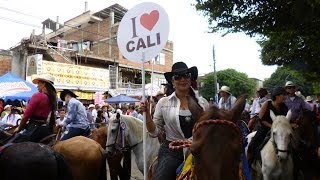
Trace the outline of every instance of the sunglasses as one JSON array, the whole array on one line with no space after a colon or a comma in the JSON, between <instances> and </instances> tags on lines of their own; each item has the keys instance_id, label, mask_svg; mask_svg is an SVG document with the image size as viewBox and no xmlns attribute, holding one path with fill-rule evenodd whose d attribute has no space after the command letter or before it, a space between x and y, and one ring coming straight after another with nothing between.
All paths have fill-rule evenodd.
<instances>
[{"instance_id":1,"label":"sunglasses","mask_svg":"<svg viewBox=\"0 0 320 180\"><path fill-rule=\"evenodd\" d=\"M182 78L187 79L191 78L191 73L188 73L184 74L174 75L173 78L175 80L181 80Z\"/></svg>"},{"instance_id":2,"label":"sunglasses","mask_svg":"<svg viewBox=\"0 0 320 180\"><path fill-rule=\"evenodd\" d=\"M295 89L295 86L289 86L287 87L285 88L287 89Z\"/></svg>"}]
</instances>

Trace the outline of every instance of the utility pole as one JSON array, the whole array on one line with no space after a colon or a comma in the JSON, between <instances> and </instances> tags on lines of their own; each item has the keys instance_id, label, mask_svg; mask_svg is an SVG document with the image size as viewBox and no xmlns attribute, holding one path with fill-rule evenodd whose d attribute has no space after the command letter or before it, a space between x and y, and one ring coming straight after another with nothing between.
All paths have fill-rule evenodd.
<instances>
[{"instance_id":1,"label":"utility pole","mask_svg":"<svg viewBox=\"0 0 320 180\"><path fill-rule=\"evenodd\" d=\"M215 92L214 97L214 99L216 103L218 103L217 90L218 89L217 86L217 80L216 65L215 53L214 44L213 46L213 60L214 74L214 94Z\"/></svg>"}]
</instances>

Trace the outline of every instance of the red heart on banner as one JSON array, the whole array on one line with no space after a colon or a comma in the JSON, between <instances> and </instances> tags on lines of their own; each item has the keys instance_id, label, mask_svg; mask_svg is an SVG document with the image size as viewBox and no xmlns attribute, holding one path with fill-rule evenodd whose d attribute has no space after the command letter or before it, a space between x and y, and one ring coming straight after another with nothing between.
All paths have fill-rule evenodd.
<instances>
[{"instance_id":1,"label":"red heart on banner","mask_svg":"<svg viewBox=\"0 0 320 180\"><path fill-rule=\"evenodd\" d=\"M156 10L152 10L150 14L146 13L143 14L140 18L140 22L142 26L150 31L152 30L155 25L158 21L159 19L159 11Z\"/></svg>"}]
</instances>

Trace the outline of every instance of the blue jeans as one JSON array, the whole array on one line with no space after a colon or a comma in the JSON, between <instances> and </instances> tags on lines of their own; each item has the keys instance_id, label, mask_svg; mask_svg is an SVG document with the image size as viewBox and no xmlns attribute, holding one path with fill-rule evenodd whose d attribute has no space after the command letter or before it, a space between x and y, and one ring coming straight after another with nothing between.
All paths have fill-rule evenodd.
<instances>
[{"instance_id":1,"label":"blue jeans","mask_svg":"<svg viewBox=\"0 0 320 180\"><path fill-rule=\"evenodd\" d=\"M183 161L184 160L183 155L183 153L182 149L178 150L170 150L168 147L169 142L167 141L165 141L165 142L161 144L158 155L158 164L156 170L155 180L175 180L176 178L176 170Z\"/></svg>"},{"instance_id":2,"label":"blue jeans","mask_svg":"<svg viewBox=\"0 0 320 180\"><path fill-rule=\"evenodd\" d=\"M88 136L90 133L90 129L88 126L86 129L78 128L69 127L68 130L68 131L65 135L64 133L60 140L62 141L65 140L69 139L76 136Z\"/></svg>"}]
</instances>

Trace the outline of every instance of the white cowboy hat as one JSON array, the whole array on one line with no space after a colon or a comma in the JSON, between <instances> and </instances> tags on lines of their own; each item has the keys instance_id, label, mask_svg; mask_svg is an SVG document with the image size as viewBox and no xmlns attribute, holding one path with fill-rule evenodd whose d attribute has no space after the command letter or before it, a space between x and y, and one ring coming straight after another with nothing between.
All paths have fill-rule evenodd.
<instances>
[{"instance_id":1,"label":"white cowboy hat","mask_svg":"<svg viewBox=\"0 0 320 180\"><path fill-rule=\"evenodd\" d=\"M296 85L291 81L287 81L285 85L285 87L294 86Z\"/></svg>"},{"instance_id":2,"label":"white cowboy hat","mask_svg":"<svg viewBox=\"0 0 320 180\"><path fill-rule=\"evenodd\" d=\"M54 83L55 78L51 75L49 74L42 74L38 75L33 75L32 77L32 81L35 85L36 84L40 81L48 82L49 83L53 85Z\"/></svg>"},{"instance_id":3,"label":"white cowboy hat","mask_svg":"<svg viewBox=\"0 0 320 180\"><path fill-rule=\"evenodd\" d=\"M230 88L227 86L222 86L220 90L218 91L221 92L225 92L229 94L231 94Z\"/></svg>"},{"instance_id":4,"label":"white cowboy hat","mask_svg":"<svg viewBox=\"0 0 320 180\"><path fill-rule=\"evenodd\" d=\"M311 96L307 96L305 101L310 102L308 101L313 101L313 98Z\"/></svg>"},{"instance_id":5,"label":"white cowboy hat","mask_svg":"<svg viewBox=\"0 0 320 180\"><path fill-rule=\"evenodd\" d=\"M88 109L93 108L95 108L95 105L94 104L90 104L88 107Z\"/></svg>"},{"instance_id":6,"label":"white cowboy hat","mask_svg":"<svg viewBox=\"0 0 320 180\"><path fill-rule=\"evenodd\" d=\"M5 110L13 105L7 105L4 107L4 111Z\"/></svg>"}]
</instances>

